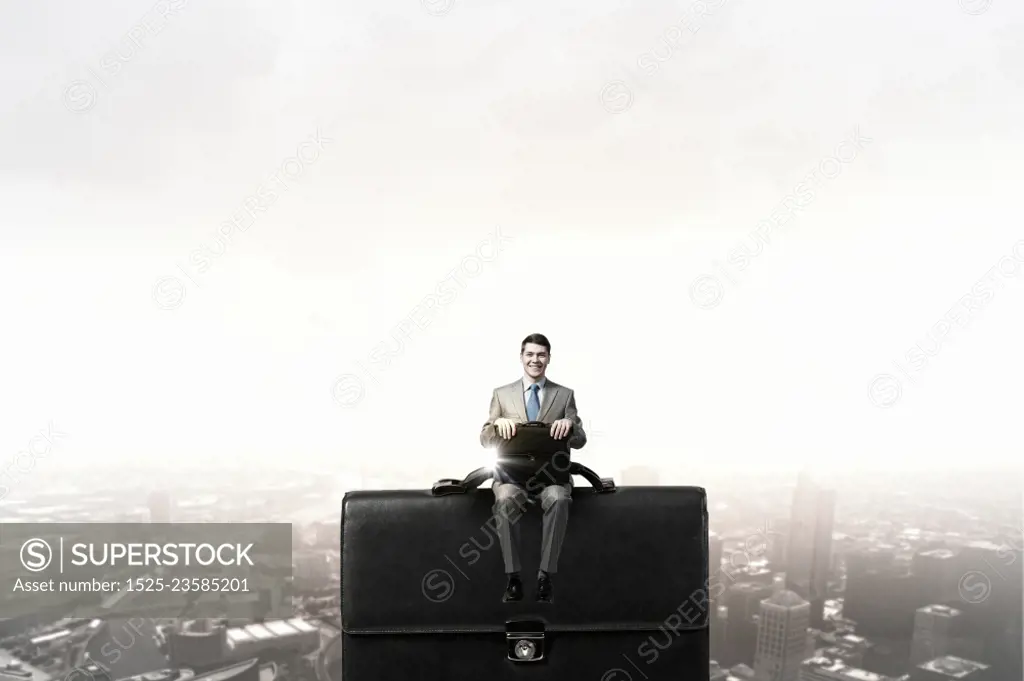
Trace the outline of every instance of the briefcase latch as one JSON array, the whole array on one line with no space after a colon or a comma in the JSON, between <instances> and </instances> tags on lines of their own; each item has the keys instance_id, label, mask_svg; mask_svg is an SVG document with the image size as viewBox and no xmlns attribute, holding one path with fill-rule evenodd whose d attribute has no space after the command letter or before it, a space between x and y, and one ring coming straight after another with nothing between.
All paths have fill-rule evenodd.
<instances>
[{"instance_id":1,"label":"briefcase latch","mask_svg":"<svg viewBox=\"0 0 1024 681\"><path fill-rule=\"evenodd\" d=\"M536 662L545 658L545 626L543 622L536 620L515 620L506 622L507 656L508 660L519 663L528 662Z\"/></svg>"}]
</instances>

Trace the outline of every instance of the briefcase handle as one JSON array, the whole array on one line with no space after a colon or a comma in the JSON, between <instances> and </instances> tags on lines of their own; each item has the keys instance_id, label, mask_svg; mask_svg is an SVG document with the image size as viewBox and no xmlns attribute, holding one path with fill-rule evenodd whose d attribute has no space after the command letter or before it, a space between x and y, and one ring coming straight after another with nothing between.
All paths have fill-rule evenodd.
<instances>
[{"instance_id":1,"label":"briefcase handle","mask_svg":"<svg viewBox=\"0 0 1024 681\"><path fill-rule=\"evenodd\" d=\"M522 426L533 427L546 427L550 425L541 421L529 421L518 425ZM496 434L498 431L497 426L492 426Z\"/></svg>"},{"instance_id":2,"label":"briefcase handle","mask_svg":"<svg viewBox=\"0 0 1024 681\"><path fill-rule=\"evenodd\" d=\"M493 470L487 466L473 471L462 480L452 479L441 479L432 486L432 495L437 496L444 496L452 494L463 494L478 487L484 482L493 477ZM568 471L570 475L577 475L586 479L597 493L609 493L617 490L613 478L602 478L591 469L577 462L571 462Z\"/></svg>"}]
</instances>

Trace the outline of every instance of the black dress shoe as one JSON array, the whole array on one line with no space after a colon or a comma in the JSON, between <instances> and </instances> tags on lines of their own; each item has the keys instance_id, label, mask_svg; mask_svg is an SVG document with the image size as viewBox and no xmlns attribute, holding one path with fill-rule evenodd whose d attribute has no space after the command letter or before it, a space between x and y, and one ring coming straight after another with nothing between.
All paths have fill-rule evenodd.
<instances>
[{"instance_id":1,"label":"black dress shoe","mask_svg":"<svg viewBox=\"0 0 1024 681\"><path fill-rule=\"evenodd\" d=\"M509 576L503 598L503 602L511 602L523 600L523 587L521 579L517 576Z\"/></svg>"},{"instance_id":2,"label":"black dress shoe","mask_svg":"<svg viewBox=\"0 0 1024 681\"><path fill-rule=\"evenodd\" d=\"M550 576L545 575L538 578L536 598L537 602L548 603L552 603L553 599L552 586Z\"/></svg>"}]
</instances>

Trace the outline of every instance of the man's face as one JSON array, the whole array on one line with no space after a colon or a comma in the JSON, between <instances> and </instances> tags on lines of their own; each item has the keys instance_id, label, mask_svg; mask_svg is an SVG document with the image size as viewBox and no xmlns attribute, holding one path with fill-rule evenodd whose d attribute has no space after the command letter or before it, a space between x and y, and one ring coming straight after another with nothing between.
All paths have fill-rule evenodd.
<instances>
[{"instance_id":1,"label":"man's face","mask_svg":"<svg viewBox=\"0 0 1024 681\"><path fill-rule=\"evenodd\" d=\"M527 343L523 349L521 354L521 358L523 363L525 374L535 380L538 380L544 376L550 358L548 350L545 346L532 343Z\"/></svg>"}]
</instances>

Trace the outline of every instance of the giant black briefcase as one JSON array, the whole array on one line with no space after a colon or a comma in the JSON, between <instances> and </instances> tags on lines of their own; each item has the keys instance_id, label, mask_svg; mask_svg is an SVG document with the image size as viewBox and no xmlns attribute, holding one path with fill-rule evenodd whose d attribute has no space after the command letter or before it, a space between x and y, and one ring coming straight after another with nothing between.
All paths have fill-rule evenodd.
<instances>
[{"instance_id":1,"label":"giant black briefcase","mask_svg":"<svg viewBox=\"0 0 1024 681\"><path fill-rule=\"evenodd\" d=\"M493 495L489 487L476 488L488 474L482 469L463 481L442 480L430 491L362 491L345 494L342 510L342 681L502 681L707 681L709 675L707 596L707 515L705 490L697 487L618 487L575 463L573 472L584 475L593 485L574 488L568 531L554 583L554 604L535 603L533 590L540 551L541 508L535 504L520 518L525 599L517 603L502 603L505 580L500 546L494 531Z\"/></svg>"}]
</instances>

